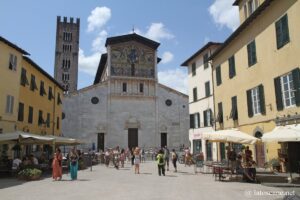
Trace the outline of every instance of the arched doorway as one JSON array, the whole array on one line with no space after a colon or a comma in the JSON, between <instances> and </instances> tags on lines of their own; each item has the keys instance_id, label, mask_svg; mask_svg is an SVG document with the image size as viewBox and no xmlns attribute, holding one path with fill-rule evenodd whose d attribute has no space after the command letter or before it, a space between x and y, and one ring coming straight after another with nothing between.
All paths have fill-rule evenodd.
<instances>
[{"instance_id":1,"label":"arched doorway","mask_svg":"<svg viewBox=\"0 0 300 200\"><path fill-rule=\"evenodd\" d=\"M257 143L255 144L255 148L256 162L258 167L264 167L265 161L265 148L264 143ZM255 132L255 137L260 139L262 137L262 133L260 131L256 131L258 132Z\"/></svg>"}]
</instances>

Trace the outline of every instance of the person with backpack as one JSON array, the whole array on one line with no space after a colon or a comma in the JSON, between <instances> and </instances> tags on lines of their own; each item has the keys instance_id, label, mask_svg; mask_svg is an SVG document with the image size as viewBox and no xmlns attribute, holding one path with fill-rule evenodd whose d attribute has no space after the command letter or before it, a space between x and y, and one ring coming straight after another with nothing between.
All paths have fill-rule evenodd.
<instances>
[{"instance_id":1,"label":"person with backpack","mask_svg":"<svg viewBox=\"0 0 300 200\"><path fill-rule=\"evenodd\" d=\"M164 152L161 148L161 151L160 149L156 158L158 167L158 173L160 177L162 173L164 177L165 175L165 161L164 156Z\"/></svg>"},{"instance_id":2,"label":"person with backpack","mask_svg":"<svg viewBox=\"0 0 300 200\"><path fill-rule=\"evenodd\" d=\"M175 149L172 149L171 155L173 166L175 170L174 172L177 172L177 162L178 156L176 152L175 153Z\"/></svg>"}]
</instances>

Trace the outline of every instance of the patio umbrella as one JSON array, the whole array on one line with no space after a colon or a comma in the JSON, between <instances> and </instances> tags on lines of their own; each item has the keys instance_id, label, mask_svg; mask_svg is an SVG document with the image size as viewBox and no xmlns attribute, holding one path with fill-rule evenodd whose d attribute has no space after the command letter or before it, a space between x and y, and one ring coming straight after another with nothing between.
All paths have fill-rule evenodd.
<instances>
[{"instance_id":1,"label":"patio umbrella","mask_svg":"<svg viewBox=\"0 0 300 200\"><path fill-rule=\"evenodd\" d=\"M207 140L214 142L229 142L243 144L253 144L260 140L259 139L241 131L234 129L229 129L227 130L221 130L212 132L208 132L202 133L202 139Z\"/></svg>"},{"instance_id":2,"label":"patio umbrella","mask_svg":"<svg viewBox=\"0 0 300 200\"><path fill-rule=\"evenodd\" d=\"M298 125L287 125L285 126L277 126L270 132L263 134L262 139L263 142L300 142L300 126ZM290 182L292 179L291 164L289 161L287 164L288 170L290 173Z\"/></svg>"},{"instance_id":3,"label":"patio umbrella","mask_svg":"<svg viewBox=\"0 0 300 200\"><path fill-rule=\"evenodd\" d=\"M277 126L270 132L264 133L261 139L262 139L263 142L300 142L300 125L287 125L285 126Z\"/></svg>"}]
</instances>

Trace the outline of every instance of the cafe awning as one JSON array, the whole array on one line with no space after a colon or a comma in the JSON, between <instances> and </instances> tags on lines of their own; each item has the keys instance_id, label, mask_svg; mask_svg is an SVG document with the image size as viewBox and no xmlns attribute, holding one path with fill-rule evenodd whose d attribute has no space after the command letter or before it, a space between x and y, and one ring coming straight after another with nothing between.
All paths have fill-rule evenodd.
<instances>
[{"instance_id":1,"label":"cafe awning","mask_svg":"<svg viewBox=\"0 0 300 200\"><path fill-rule=\"evenodd\" d=\"M264 133L261 139L262 139L263 142L300 142L300 125L287 125L285 126L277 126L270 132Z\"/></svg>"},{"instance_id":2,"label":"cafe awning","mask_svg":"<svg viewBox=\"0 0 300 200\"><path fill-rule=\"evenodd\" d=\"M202 139L207 140L213 142L228 142L244 144L252 144L256 143L259 139L255 137L241 131L234 129L230 129L226 130L221 130L212 132L208 132L202 133Z\"/></svg>"},{"instance_id":3,"label":"cafe awning","mask_svg":"<svg viewBox=\"0 0 300 200\"><path fill-rule=\"evenodd\" d=\"M16 131L16 132L0 134L0 143L4 144L7 143L14 143L18 142L24 144L51 144L54 140L54 138L46 137L48 136L43 136L35 134L28 133L20 131Z\"/></svg>"},{"instance_id":4,"label":"cafe awning","mask_svg":"<svg viewBox=\"0 0 300 200\"><path fill-rule=\"evenodd\" d=\"M0 134L0 144L20 143L21 144L42 144L69 145L77 145L81 143L79 140L71 138L57 136L49 135L39 135L20 131L16 131L16 132Z\"/></svg>"}]
</instances>

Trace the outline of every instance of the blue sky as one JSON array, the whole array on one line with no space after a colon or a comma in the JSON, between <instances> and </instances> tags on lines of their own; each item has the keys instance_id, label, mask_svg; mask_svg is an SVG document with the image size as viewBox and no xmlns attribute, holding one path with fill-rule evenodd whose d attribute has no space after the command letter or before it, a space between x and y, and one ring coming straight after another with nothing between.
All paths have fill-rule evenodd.
<instances>
[{"instance_id":1,"label":"blue sky","mask_svg":"<svg viewBox=\"0 0 300 200\"><path fill-rule=\"evenodd\" d=\"M159 73L159 82L179 90L187 94L187 70L179 65L209 41L223 42L232 32L238 26L238 12L237 8L232 7L233 0L195 0L183 1L165 0L161 1L155 0L150 1L134 0L119 1L115 0L54 0L48 1L28 0L24 1L18 0L10 0L8 1L0 0L0 35L24 49L30 53L32 59L51 75L53 75L54 69L54 58L56 30L56 16L79 17L81 21L80 40L79 77L79 88L85 87L92 84L101 54L105 52L104 44L107 37L130 33L134 26L135 32L162 43L158 50L158 55L164 60L158 65Z\"/></svg>"}]
</instances>

